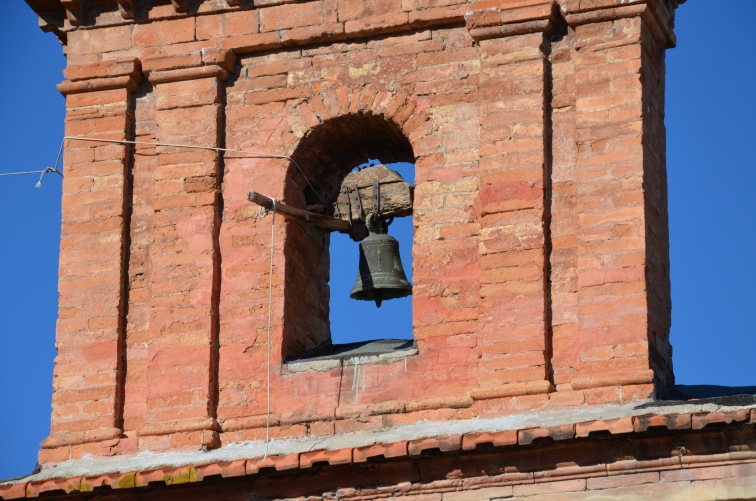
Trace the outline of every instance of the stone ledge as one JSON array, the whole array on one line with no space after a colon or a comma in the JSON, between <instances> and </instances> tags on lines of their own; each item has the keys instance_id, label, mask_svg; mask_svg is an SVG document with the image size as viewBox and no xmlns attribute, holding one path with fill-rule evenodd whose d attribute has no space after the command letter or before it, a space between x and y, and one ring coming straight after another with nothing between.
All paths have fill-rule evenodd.
<instances>
[{"instance_id":1,"label":"stone ledge","mask_svg":"<svg viewBox=\"0 0 756 501\"><path fill-rule=\"evenodd\" d=\"M462 420L455 422L422 422L397 426L374 432L353 432L331 437L312 437L297 439L232 444L207 452L142 453L132 456L67 461L43 468L39 473L0 483L0 498L37 497L46 491L87 492L96 486L116 488L137 487L153 483L199 482L206 476L239 476L255 474L267 468L282 471L313 467L319 464L340 465L395 458L426 457L429 450L432 454L453 454L482 453L492 448L504 451L547 447L558 442L563 447L584 448L595 439L620 440L632 435L633 440L652 440L672 434L679 437L681 456L670 458L637 458L611 463L603 474L610 475L609 470L625 473L698 466L713 463L756 462L756 429L750 417L756 406L730 406L699 401L695 403L648 403L527 413L503 418ZM548 476L581 475L582 470L574 471L562 468ZM713 440L710 434L727 434L720 439ZM726 449L708 450L721 445ZM695 427L691 416L697 417Z\"/></svg>"},{"instance_id":2,"label":"stone ledge","mask_svg":"<svg viewBox=\"0 0 756 501\"><path fill-rule=\"evenodd\" d=\"M323 372L341 367L391 363L402 360L409 356L417 355L418 351L417 345L411 340L386 339L340 345L330 345L306 354L291 358L285 361L282 367L282 373L297 373L309 371Z\"/></svg>"},{"instance_id":3,"label":"stone ledge","mask_svg":"<svg viewBox=\"0 0 756 501\"><path fill-rule=\"evenodd\" d=\"M667 481L692 481L729 477L756 479L752 472L756 462L753 438L756 433L752 425L745 428L750 435L746 437L741 429L719 429L706 432L690 430L686 434L674 436L679 448L671 451L668 447L669 437L652 433L635 433L631 444L622 438L609 437L599 445L594 439L574 439L574 430L579 424L524 430L519 445L506 441L497 447L494 441L479 444L475 449L464 451L465 436L455 435L353 448L306 450L297 452L259 456L248 459L205 461L198 459L190 464L177 466L147 467L126 472L98 473L84 471L70 476L39 478L42 473L0 484L0 499L15 499L83 493L109 492L113 489L150 488L209 482L214 486L222 479L238 478L275 471L278 476L304 469L320 471L324 468L372 468L365 462L382 463L389 461L396 465L421 462L431 468L440 460L440 467L451 466L455 460L463 464L487 464L495 460L508 467L503 475L492 472L466 480L462 471L463 479L455 478L433 481L426 485L414 483L404 495L432 492L447 493L497 486L533 486L571 480L599 479L597 489L626 484L631 475L657 474L666 475ZM689 443L702 443L703 447L694 452L684 448ZM628 458L628 452L632 457L635 443L642 458ZM568 461L569 457L582 458L578 464ZM339 499L352 497L345 490ZM549 447L555 447L550 461ZM606 452L616 449L616 454Z\"/></svg>"}]
</instances>

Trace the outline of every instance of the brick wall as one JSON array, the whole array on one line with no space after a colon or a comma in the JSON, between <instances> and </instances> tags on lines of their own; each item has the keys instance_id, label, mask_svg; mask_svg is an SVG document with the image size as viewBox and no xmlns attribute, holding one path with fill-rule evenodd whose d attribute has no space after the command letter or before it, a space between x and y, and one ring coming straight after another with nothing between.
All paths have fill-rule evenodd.
<instances>
[{"instance_id":1,"label":"brick wall","mask_svg":"<svg viewBox=\"0 0 756 501\"><path fill-rule=\"evenodd\" d=\"M425 419L489 417L530 410L643 400L671 385L670 311L663 112L664 48L673 44L670 3L647 0L618 6L609 1L351 1L257 2L252 6L218 0L211 2L142 5L106 1L88 10L82 2L66 2L68 21L48 28L65 36L69 66L61 90L67 97L67 135L242 149L248 153L68 140L66 144L58 335L52 431L39 457L45 464L76 457L217 446L266 436L268 296L272 293L270 434L274 437L321 435L380 428ZM272 292L268 287L271 220L246 200L253 190L298 207L321 200L331 203L346 172L369 158L415 163L413 331L419 353L396 361L358 365L289 367L284 357L304 354L328 340L328 233L308 225L276 218ZM287 156L295 159L267 158L250 152Z\"/></svg>"}]
</instances>

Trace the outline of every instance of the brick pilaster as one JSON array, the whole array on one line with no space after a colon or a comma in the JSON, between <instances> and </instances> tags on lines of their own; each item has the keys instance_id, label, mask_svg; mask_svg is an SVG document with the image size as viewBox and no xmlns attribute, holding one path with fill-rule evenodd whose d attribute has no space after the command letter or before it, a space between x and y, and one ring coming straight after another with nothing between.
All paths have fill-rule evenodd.
<instances>
[{"instance_id":1,"label":"brick pilaster","mask_svg":"<svg viewBox=\"0 0 756 501\"><path fill-rule=\"evenodd\" d=\"M577 366L571 385L573 389L585 389L588 403L646 398L654 392L653 382L671 383L671 360L668 340L669 324L669 278L667 256L666 178L664 160L664 134L659 103L663 103L664 45L673 43L672 35L659 20L672 15L655 3L616 7L607 2L606 8L589 12L569 11L567 20L575 29L576 157L577 265L578 324L575 338Z\"/></svg>"},{"instance_id":2,"label":"brick pilaster","mask_svg":"<svg viewBox=\"0 0 756 501\"><path fill-rule=\"evenodd\" d=\"M469 31L480 42L481 58L479 101L480 111L480 195L477 203L480 214L480 241L481 279L478 345L480 357L478 397L545 392L550 390L550 312L548 279L549 159L550 137L547 41L543 33L551 29L552 3L545 1L525 9L513 9L505 5L474 12L467 17Z\"/></svg>"},{"instance_id":3,"label":"brick pilaster","mask_svg":"<svg viewBox=\"0 0 756 501\"><path fill-rule=\"evenodd\" d=\"M139 429L140 447L153 449L217 445L218 436L216 424L218 344L218 308L220 257L219 253L221 154L212 150L158 146L152 197L152 240L149 252L151 275L147 376L146 411L144 423ZM217 147L222 147L222 82L228 74L225 68L215 65L151 72L148 77L156 92L155 120L157 141L163 143Z\"/></svg>"},{"instance_id":4,"label":"brick pilaster","mask_svg":"<svg viewBox=\"0 0 756 501\"><path fill-rule=\"evenodd\" d=\"M120 437L122 432L124 334L127 296L126 276L129 214L125 201L130 190L131 147L123 144L67 140L65 145L59 290L59 313L56 342L59 351L55 364L51 434L43 443L39 461L60 460L90 452L100 453L100 442ZM116 140L131 139L132 117L131 97L141 75L138 61L109 61L85 66L70 66L66 71L67 79L58 88L66 97L66 135Z\"/></svg>"},{"instance_id":5,"label":"brick pilaster","mask_svg":"<svg viewBox=\"0 0 756 501\"><path fill-rule=\"evenodd\" d=\"M577 150L575 122L575 31L563 25L552 37L550 56L552 81L551 121L553 133L552 150L551 251L550 257L551 271L552 337L552 366L555 386L559 391L560 385L570 381L575 369L577 354L576 346L577 326L577 245L576 240L577 222L576 199L578 188L575 173Z\"/></svg>"}]
</instances>

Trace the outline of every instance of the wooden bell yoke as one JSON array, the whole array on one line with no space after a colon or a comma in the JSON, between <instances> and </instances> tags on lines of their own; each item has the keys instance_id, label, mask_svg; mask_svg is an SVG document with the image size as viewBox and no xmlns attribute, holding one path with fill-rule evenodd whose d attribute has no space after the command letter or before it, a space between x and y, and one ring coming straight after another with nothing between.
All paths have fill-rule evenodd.
<instances>
[{"instance_id":1,"label":"wooden bell yoke","mask_svg":"<svg viewBox=\"0 0 756 501\"><path fill-rule=\"evenodd\" d=\"M365 225L368 214L373 214L383 220L412 214L414 187L403 179L400 174L384 165L376 165L350 172L343 180L336 200L329 206L318 206L319 211L296 208L276 201L274 210L286 217L312 224L327 230L348 233L357 241L367 236ZM272 198L253 191L248 194L248 200L271 211L275 205Z\"/></svg>"}]
</instances>

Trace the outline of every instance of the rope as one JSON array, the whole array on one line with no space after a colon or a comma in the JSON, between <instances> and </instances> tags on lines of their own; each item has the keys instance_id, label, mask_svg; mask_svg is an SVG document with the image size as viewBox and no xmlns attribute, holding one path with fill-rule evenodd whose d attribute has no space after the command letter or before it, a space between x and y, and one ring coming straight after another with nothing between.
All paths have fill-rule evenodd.
<instances>
[{"instance_id":1,"label":"rope","mask_svg":"<svg viewBox=\"0 0 756 501\"><path fill-rule=\"evenodd\" d=\"M272 292L273 282L273 261L275 246L275 238L274 228L276 209L276 199L271 197L272 205L271 234L269 276L269 298L267 328L267 405L266 426L265 453L260 462L264 461L268 457L268 453L270 438L271 396L271 336L273 296Z\"/></svg>"}]
</instances>

